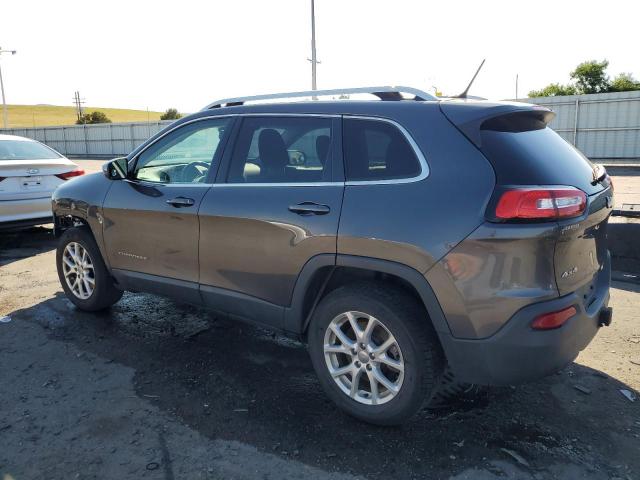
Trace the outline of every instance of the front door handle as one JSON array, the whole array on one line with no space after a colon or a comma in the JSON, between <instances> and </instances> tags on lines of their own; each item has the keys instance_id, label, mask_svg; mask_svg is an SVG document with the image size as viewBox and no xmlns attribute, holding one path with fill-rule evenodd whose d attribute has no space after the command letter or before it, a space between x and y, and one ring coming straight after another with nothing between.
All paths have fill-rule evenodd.
<instances>
[{"instance_id":1,"label":"front door handle","mask_svg":"<svg viewBox=\"0 0 640 480\"><path fill-rule=\"evenodd\" d=\"M166 203L171 205L177 208L193 206L195 203L194 199L190 198L182 197L178 197L168 200L166 200Z\"/></svg>"},{"instance_id":2,"label":"front door handle","mask_svg":"<svg viewBox=\"0 0 640 480\"><path fill-rule=\"evenodd\" d=\"M294 213L301 215L324 215L330 212L330 207L326 205L309 202L303 202L296 205L289 206L289 210Z\"/></svg>"}]
</instances>

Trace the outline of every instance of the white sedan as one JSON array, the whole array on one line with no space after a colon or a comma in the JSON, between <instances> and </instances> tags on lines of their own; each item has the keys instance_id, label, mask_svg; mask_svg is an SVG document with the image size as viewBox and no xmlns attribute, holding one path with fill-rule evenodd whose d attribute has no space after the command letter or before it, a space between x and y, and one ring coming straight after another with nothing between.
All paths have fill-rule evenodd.
<instances>
[{"instance_id":1,"label":"white sedan","mask_svg":"<svg viewBox=\"0 0 640 480\"><path fill-rule=\"evenodd\" d=\"M57 186L69 179L84 174L83 170L76 164L46 145L31 139L17 136L0 134L0 230L8 228L28 226L52 223L51 196Z\"/></svg>"}]
</instances>

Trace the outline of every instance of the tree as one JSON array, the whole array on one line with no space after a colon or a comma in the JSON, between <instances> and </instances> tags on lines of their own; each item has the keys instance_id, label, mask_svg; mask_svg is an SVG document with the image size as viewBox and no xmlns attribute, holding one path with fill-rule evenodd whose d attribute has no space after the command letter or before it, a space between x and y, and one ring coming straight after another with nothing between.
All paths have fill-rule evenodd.
<instances>
[{"instance_id":1,"label":"tree","mask_svg":"<svg viewBox=\"0 0 640 480\"><path fill-rule=\"evenodd\" d=\"M181 118L182 116L178 111L177 109L173 108L168 108L160 117L161 120L175 120Z\"/></svg>"},{"instance_id":2,"label":"tree","mask_svg":"<svg viewBox=\"0 0 640 480\"><path fill-rule=\"evenodd\" d=\"M617 92L630 91L640 90L640 82L633 77L631 73L622 73L614 78L609 87L609 91L613 92Z\"/></svg>"},{"instance_id":3,"label":"tree","mask_svg":"<svg viewBox=\"0 0 640 480\"><path fill-rule=\"evenodd\" d=\"M600 61L592 60L580 63L570 74L573 83L562 85L558 83L553 83L540 90L533 90L529 92L529 97L556 96L613 92L618 92L640 90L640 82L633 77L631 73L622 73L616 76L611 82L605 71L610 63L606 60Z\"/></svg>"},{"instance_id":4,"label":"tree","mask_svg":"<svg viewBox=\"0 0 640 480\"><path fill-rule=\"evenodd\" d=\"M578 65L575 70L570 73L570 78L575 81L576 88L578 93L583 94L603 93L609 91L609 77L605 74L609 63L606 59L600 62L593 60L584 62Z\"/></svg>"},{"instance_id":5,"label":"tree","mask_svg":"<svg viewBox=\"0 0 640 480\"><path fill-rule=\"evenodd\" d=\"M557 83L553 83L540 90L533 90L529 92L528 96L531 97L562 96L569 95L573 95L577 94L575 86L570 84L564 85Z\"/></svg>"},{"instance_id":6,"label":"tree","mask_svg":"<svg viewBox=\"0 0 640 480\"><path fill-rule=\"evenodd\" d=\"M76 121L76 124L94 124L107 123L111 123L111 120L107 117L105 113L100 111L95 111L88 113L84 114L81 118Z\"/></svg>"}]
</instances>

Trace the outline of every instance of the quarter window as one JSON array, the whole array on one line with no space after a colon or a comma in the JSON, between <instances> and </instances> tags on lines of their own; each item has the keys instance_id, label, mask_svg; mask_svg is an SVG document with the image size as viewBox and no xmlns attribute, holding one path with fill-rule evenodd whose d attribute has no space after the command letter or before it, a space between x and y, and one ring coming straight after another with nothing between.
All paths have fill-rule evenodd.
<instances>
[{"instance_id":1,"label":"quarter window","mask_svg":"<svg viewBox=\"0 0 640 480\"><path fill-rule=\"evenodd\" d=\"M222 118L195 122L181 127L162 138L145 150L139 155L133 175L134 179L163 183L204 183L212 166L218 162L218 155L219 146L230 122L229 118Z\"/></svg>"},{"instance_id":2,"label":"quarter window","mask_svg":"<svg viewBox=\"0 0 640 480\"><path fill-rule=\"evenodd\" d=\"M307 117L248 117L243 120L232 158L228 179L228 183L301 183L331 181L331 164L332 120L327 118Z\"/></svg>"},{"instance_id":3,"label":"quarter window","mask_svg":"<svg viewBox=\"0 0 640 480\"><path fill-rule=\"evenodd\" d=\"M402 132L394 125L385 121L345 118L343 125L344 145L344 156L346 168L346 176L348 181L389 180L394 179L411 178L419 175L421 171L420 163L415 152Z\"/></svg>"}]
</instances>

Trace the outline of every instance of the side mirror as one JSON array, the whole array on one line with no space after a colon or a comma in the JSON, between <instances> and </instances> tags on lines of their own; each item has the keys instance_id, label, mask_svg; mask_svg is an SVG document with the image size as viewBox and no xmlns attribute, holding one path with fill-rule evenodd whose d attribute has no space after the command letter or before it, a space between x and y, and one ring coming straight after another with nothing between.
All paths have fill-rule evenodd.
<instances>
[{"instance_id":1,"label":"side mirror","mask_svg":"<svg viewBox=\"0 0 640 480\"><path fill-rule=\"evenodd\" d=\"M104 176L111 180L119 180L126 179L128 174L128 161L126 157L119 157L103 164L102 168Z\"/></svg>"}]
</instances>

